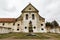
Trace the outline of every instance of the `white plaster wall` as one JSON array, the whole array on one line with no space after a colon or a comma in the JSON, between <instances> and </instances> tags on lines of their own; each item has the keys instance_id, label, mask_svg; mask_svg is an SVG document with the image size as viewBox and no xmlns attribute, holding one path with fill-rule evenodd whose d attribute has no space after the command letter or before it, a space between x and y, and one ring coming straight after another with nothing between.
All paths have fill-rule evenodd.
<instances>
[{"instance_id":1,"label":"white plaster wall","mask_svg":"<svg viewBox=\"0 0 60 40\"><path fill-rule=\"evenodd\" d=\"M40 32L47 32L46 28L45 27L45 22L42 22L40 23L44 25L40 27L40 28ZM45 30L41 30L43 28Z\"/></svg>"},{"instance_id":2,"label":"white plaster wall","mask_svg":"<svg viewBox=\"0 0 60 40\"><path fill-rule=\"evenodd\" d=\"M0 34L5 33L10 33L11 31L11 29L5 28L0 28Z\"/></svg>"},{"instance_id":3,"label":"white plaster wall","mask_svg":"<svg viewBox=\"0 0 60 40\"><path fill-rule=\"evenodd\" d=\"M15 23L15 25L12 24L14 23L4 23L4 26L3 23L0 23L0 26L4 27L8 27L12 28L11 31L14 32L20 32L21 30L21 25L19 25L19 31L17 31L17 26L18 28L17 24L21 24L21 22L19 21Z\"/></svg>"},{"instance_id":4,"label":"white plaster wall","mask_svg":"<svg viewBox=\"0 0 60 40\"><path fill-rule=\"evenodd\" d=\"M4 26L3 23L0 23L0 27L1 25L0 29L0 33L7 33L11 32L11 29L5 28L3 27L7 27L11 28L12 27L12 23L4 23ZM1 27L2 27L2 28L1 29Z\"/></svg>"},{"instance_id":5,"label":"white plaster wall","mask_svg":"<svg viewBox=\"0 0 60 40\"><path fill-rule=\"evenodd\" d=\"M14 23L4 23L4 26L3 23L0 23L0 26L4 27L8 27L12 28L13 24Z\"/></svg>"},{"instance_id":6,"label":"white plaster wall","mask_svg":"<svg viewBox=\"0 0 60 40\"><path fill-rule=\"evenodd\" d=\"M28 32L29 22L32 21L33 28L35 25L36 27L37 28L37 24L36 26L37 22L36 13L24 13L23 22L23 29L24 27L23 31L26 32ZM36 15L35 16L35 18L36 19L32 20L32 14ZM28 20L26 20L25 16L26 18L26 14L28 14ZM34 33L37 29L33 29L33 31ZM28 29L25 29L25 25L27 28Z\"/></svg>"},{"instance_id":7,"label":"white plaster wall","mask_svg":"<svg viewBox=\"0 0 60 40\"><path fill-rule=\"evenodd\" d=\"M22 22L18 21L14 24L16 25L13 25L12 30L13 28L13 32L21 32L21 26L22 28L21 23ZM19 30L16 29L19 27L19 29ZM18 27L18 23L19 25Z\"/></svg>"}]
</instances>

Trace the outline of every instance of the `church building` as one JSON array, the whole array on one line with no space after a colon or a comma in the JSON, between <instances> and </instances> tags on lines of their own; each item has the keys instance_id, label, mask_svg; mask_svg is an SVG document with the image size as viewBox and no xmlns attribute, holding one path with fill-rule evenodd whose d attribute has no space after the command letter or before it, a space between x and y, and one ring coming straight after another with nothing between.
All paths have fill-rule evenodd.
<instances>
[{"instance_id":1,"label":"church building","mask_svg":"<svg viewBox=\"0 0 60 40\"><path fill-rule=\"evenodd\" d=\"M28 33L32 31L34 33L46 32L45 25L45 18L44 18L39 15L39 11L30 3L21 11L21 15L17 18L0 18L0 33L4 33L15 32L23 32ZM1 30L2 30L2 31L1 32Z\"/></svg>"}]
</instances>

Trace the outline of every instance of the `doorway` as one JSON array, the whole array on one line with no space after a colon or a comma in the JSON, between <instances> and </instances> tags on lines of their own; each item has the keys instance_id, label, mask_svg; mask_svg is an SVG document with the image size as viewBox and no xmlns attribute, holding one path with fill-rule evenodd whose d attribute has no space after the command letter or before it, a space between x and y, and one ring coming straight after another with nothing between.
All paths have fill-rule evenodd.
<instances>
[{"instance_id":1,"label":"doorway","mask_svg":"<svg viewBox=\"0 0 60 40\"><path fill-rule=\"evenodd\" d=\"M29 25L29 32L33 32L32 22L30 20Z\"/></svg>"}]
</instances>

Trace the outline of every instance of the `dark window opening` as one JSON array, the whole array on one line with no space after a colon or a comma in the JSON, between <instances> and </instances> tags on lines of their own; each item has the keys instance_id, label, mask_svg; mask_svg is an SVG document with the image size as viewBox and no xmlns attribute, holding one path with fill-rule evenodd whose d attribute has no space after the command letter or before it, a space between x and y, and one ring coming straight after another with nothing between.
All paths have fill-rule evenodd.
<instances>
[{"instance_id":1,"label":"dark window opening","mask_svg":"<svg viewBox=\"0 0 60 40\"><path fill-rule=\"evenodd\" d=\"M40 25L43 26L43 24Z\"/></svg>"},{"instance_id":2,"label":"dark window opening","mask_svg":"<svg viewBox=\"0 0 60 40\"><path fill-rule=\"evenodd\" d=\"M35 25L34 28L35 29L36 29Z\"/></svg>"},{"instance_id":3,"label":"dark window opening","mask_svg":"<svg viewBox=\"0 0 60 40\"><path fill-rule=\"evenodd\" d=\"M32 14L32 19L34 19L34 14Z\"/></svg>"},{"instance_id":4,"label":"dark window opening","mask_svg":"<svg viewBox=\"0 0 60 40\"><path fill-rule=\"evenodd\" d=\"M3 27L5 24L6 23L3 23Z\"/></svg>"},{"instance_id":5,"label":"dark window opening","mask_svg":"<svg viewBox=\"0 0 60 40\"><path fill-rule=\"evenodd\" d=\"M16 23L13 23L13 27L15 24Z\"/></svg>"},{"instance_id":6,"label":"dark window opening","mask_svg":"<svg viewBox=\"0 0 60 40\"><path fill-rule=\"evenodd\" d=\"M28 14L26 14L26 20L28 20Z\"/></svg>"},{"instance_id":7,"label":"dark window opening","mask_svg":"<svg viewBox=\"0 0 60 40\"><path fill-rule=\"evenodd\" d=\"M27 27L24 28L27 29Z\"/></svg>"},{"instance_id":8,"label":"dark window opening","mask_svg":"<svg viewBox=\"0 0 60 40\"><path fill-rule=\"evenodd\" d=\"M31 8L28 9L31 10Z\"/></svg>"},{"instance_id":9,"label":"dark window opening","mask_svg":"<svg viewBox=\"0 0 60 40\"><path fill-rule=\"evenodd\" d=\"M44 30L42 27L41 30Z\"/></svg>"},{"instance_id":10,"label":"dark window opening","mask_svg":"<svg viewBox=\"0 0 60 40\"><path fill-rule=\"evenodd\" d=\"M20 30L18 29L17 29L18 31Z\"/></svg>"},{"instance_id":11,"label":"dark window opening","mask_svg":"<svg viewBox=\"0 0 60 40\"><path fill-rule=\"evenodd\" d=\"M18 26L20 25L19 23Z\"/></svg>"}]
</instances>

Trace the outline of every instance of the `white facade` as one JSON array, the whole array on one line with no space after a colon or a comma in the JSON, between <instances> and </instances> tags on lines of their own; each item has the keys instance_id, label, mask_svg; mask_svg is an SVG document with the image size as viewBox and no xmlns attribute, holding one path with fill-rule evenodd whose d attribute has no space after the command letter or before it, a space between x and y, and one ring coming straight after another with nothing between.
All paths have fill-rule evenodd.
<instances>
[{"instance_id":1,"label":"white facade","mask_svg":"<svg viewBox=\"0 0 60 40\"><path fill-rule=\"evenodd\" d=\"M1 27L0 25L0 34L6 33L10 33L12 31L11 28L5 27Z\"/></svg>"}]
</instances>

